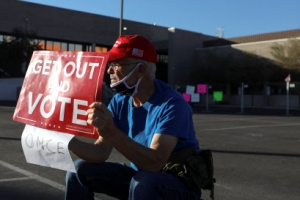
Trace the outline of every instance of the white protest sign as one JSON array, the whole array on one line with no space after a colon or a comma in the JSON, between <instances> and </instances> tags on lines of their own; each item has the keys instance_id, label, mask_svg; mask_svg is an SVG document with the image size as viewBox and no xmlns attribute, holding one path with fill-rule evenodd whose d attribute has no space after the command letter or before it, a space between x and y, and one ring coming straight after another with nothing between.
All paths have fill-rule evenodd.
<instances>
[{"instance_id":1,"label":"white protest sign","mask_svg":"<svg viewBox=\"0 0 300 200\"><path fill-rule=\"evenodd\" d=\"M290 83L290 88L295 88L295 84L294 83Z\"/></svg>"},{"instance_id":2,"label":"white protest sign","mask_svg":"<svg viewBox=\"0 0 300 200\"><path fill-rule=\"evenodd\" d=\"M68 150L68 145L70 141L74 136L74 135L62 133L55 131L44 129L29 125L26 125L23 131L21 141L24 154L25 154L26 160L29 163L50 167L67 171L75 172L75 168L70 154Z\"/></svg>"},{"instance_id":3,"label":"white protest sign","mask_svg":"<svg viewBox=\"0 0 300 200\"><path fill-rule=\"evenodd\" d=\"M92 102L101 101L103 79L108 57L108 53L84 52L54 51L34 51L29 65L27 70L13 118L13 120L27 124L22 135L22 146L27 162L44 166L75 172L74 165L68 150L68 144L74 135L98 139L98 134L94 127L88 124L86 112Z\"/></svg>"},{"instance_id":4,"label":"white protest sign","mask_svg":"<svg viewBox=\"0 0 300 200\"><path fill-rule=\"evenodd\" d=\"M42 128L75 135L98 139L98 134L93 126L87 124L86 110L88 109L90 104L96 101L101 101L102 87L103 78L108 57L108 54L92 52L72 52L40 51L35 51L32 56L31 61L27 70L18 101L13 118L13 120Z\"/></svg>"},{"instance_id":5,"label":"white protest sign","mask_svg":"<svg viewBox=\"0 0 300 200\"><path fill-rule=\"evenodd\" d=\"M191 102L200 102L200 94L198 93L195 93L191 94Z\"/></svg>"},{"instance_id":6,"label":"white protest sign","mask_svg":"<svg viewBox=\"0 0 300 200\"><path fill-rule=\"evenodd\" d=\"M193 94L195 91L195 86L193 86L187 85L186 88L186 93L189 94Z\"/></svg>"}]
</instances>

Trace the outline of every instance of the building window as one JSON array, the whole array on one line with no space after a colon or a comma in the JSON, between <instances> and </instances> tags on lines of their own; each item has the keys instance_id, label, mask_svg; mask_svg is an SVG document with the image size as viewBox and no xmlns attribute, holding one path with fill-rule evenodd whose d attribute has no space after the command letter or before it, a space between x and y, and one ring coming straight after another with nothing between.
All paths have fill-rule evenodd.
<instances>
[{"instance_id":1,"label":"building window","mask_svg":"<svg viewBox=\"0 0 300 200\"><path fill-rule=\"evenodd\" d=\"M85 47L85 51L88 52L92 52L92 46L90 45L86 45Z\"/></svg>"},{"instance_id":2,"label":"building window","mask_svg":"<svg viewBox=\"0 0 300 200\"><path fill-rule=\"evenodd\" d=\"M74 51L75 47L75 44L69 43L68 46L68 51Z\"/></svg>"},{"instance_id":3,"label":"building window","mask_svg":"<svg viewBox=\"0 0 300 200\"><path fill-rule=\"evenodd\" d=\"M164 63L168 63L168 55L163 55L159 54L157 55L158 59L157 58L158 62Z\"/></svg>"},{"instance_id":4,"label":"building window","mask_svg":"<svg viewBox=\"0 0 300 200\"><path fill-rule=\"evenodd\" d=\"M60 51L61 49L61 43L59 42L53 42L53 50L56 51Z\"/></svg>"},{"instance_id":5,"label":"building window","mask_svg":"<svg viewBox=\"0 0 300 200\"><path fill-rule=\"evenodd\" d=\"M34 39L35 40L31 40L30 43L32 45L38 45L43 51L45 48L45 41L44 40Z\"/></svg>"},{"instance_id":6,"label":"building window","mask_svg":"<svg viewBox=\"0 0 300 200\"><path fill-rule=\"evenodd\" d=\"M63 42L61 44L61 50L63 51L67 51L68 50L67 47L67 43Z\"/></svg>"},{"instance_id":7,"label":"building window","mask_svg":"<svg viewBox=\"0 0 300 200\"><path fill-rule=\"evenodd\" d=\"M0 35L0 42L11 42L13 40L13 36L7 35Z\"/></svg>"},{"instance_id":8,"label":"building window","mask_svg":"<svg viewBox=\"0 0 300 200\"><path fill-rule=\"evenodd\" d=\"M81 44L75 44L74 52L75 51L82 51L83 48Z\"/></svg>"},{"instance_id":9,"label":"building window","mask_svg":"<svg viewBox=\"0 0 300 200\"><path fill-rule=\"evenodd\" d=\"M68 46L68 51L82 51L83 46L82 48L83 45L79 44L77 44L69 43Z\"/></svg>"},{"instance_id":10,"label":"building window","mask_svg":"<svg viewBox=\"0 0 300 200\"><path fill-rule=\"evenodd\" d=\"M46 41L46 50L53 50L53 41Z\"/></svg>"},{"instance_id":11,"label":"building window","mask_svg":"<svg viewBox=\"0 0 300 200\"><path fill-rule=\"evenodd\" d=\"M105 47L96 46L95 51L96 52L104 53L107 52L107 48Z\"/></svg>"},{"instance_id":12,"label":"building window","mask_svg":"<svg viewBox=\"0 0 300 200\"><path fill-rule=\"evenodd\" d=\"M44 40L43 40L37 40L38 43L42 50L43 48L43 50L46 49L45 42Z\"/></svg>"},{"instance_id":13,"label":"building window","mask_svg":"<svg viewBox=\"0 0 300 200\"><path fill-rule=\"evenodd\" d=\"M105 53L109 50L108 49L107 47L96 46L95 48L95 52L104 53ZM92 45L87 45L86 47L86 51L90 52L94 52L93 51Z\"/></svg>"}]
</instances>

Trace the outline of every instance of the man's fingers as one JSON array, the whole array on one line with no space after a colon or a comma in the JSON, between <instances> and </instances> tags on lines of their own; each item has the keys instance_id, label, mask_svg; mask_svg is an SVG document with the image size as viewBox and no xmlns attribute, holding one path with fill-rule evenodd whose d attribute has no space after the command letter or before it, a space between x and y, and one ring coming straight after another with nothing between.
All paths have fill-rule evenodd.
<instances>
[{"instance_id":1,"label":"man's fingers","mask_svg":"<svg viewBox=\"0 0 300 200\"><path fill-rule=\"evenodd\" d=\"M92 102L94 103L90 104L89 108L95 108L95 103L97 102Z\"/></svg>"},{"instance_id":2,"label":"man's fingers","mask_svg":"<svg viewBox=\"0 0 300 200\"><path fill-rule=\"evenodd\" d=\"M87 123L91 125L95 125L95 124L99 119L99 117L95 115L94 115L90 117L88 117L87 122Z\"/></svg>"},{"instance_id":3,"label":"man's fingers","mask_svg":"<svg viewBox=\"0 0 300 200\"><path fill-rule=\"evenodd\" d=\"M101 104L102 105L104 104L101 102L94 102L88 107L91 108L96 108L100 109L101 108Z\"/></svg>"},{"instance_id":4,"label":"man's fingers","mask_svg":"<svg viewBox=\"0 0 300 200\"><path fill-rule=\"evenodd\" d=\"M100 118L101 113L99 112L89 111L91 112L87 111L86 116L87 114L87 118L92 120L96 120Z\"/></svg>"},{"instance_id":5,"label":"man's fingers","mask_svg":"<svg viewBox=\"0 0 300 200\"><path fill-rule=\"evenodd\" d=\"M107 119L112 117L112 116L111 112L107 109L106 105L101 102L94 102L88 107L90 108L86 111L87 119L87 123L94 126L102 126L107 120Z\"/></svg>"}]
</instances>

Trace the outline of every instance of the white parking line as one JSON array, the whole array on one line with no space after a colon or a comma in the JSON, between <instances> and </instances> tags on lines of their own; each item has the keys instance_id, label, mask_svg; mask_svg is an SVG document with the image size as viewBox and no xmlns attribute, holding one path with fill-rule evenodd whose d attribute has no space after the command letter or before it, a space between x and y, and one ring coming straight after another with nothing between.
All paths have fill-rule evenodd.
<instances>
[{"instance_id":1,"label":"white parking line","mask_svg":"<svg viewBox=\"0 0 300 200\"><path fill-rule=\"evenodd\" d=\"M300 126L300 123L291 123L289 124L281 124L273 125L275 124L271 125L261 125L245 126L231 127L225 128L209 129L204 129L200 131L215 131L226 130L241 129L255 128L270 127L288 126Z\"/></svg>"},{"instance_id":2,"label":"white parking line","mask_svg":"<svg viewBox=\"0 0 300 200\"><path fill-rule=\"evenodd\" d=\"M0 159L0 164L5 167L20 173L30 178L30 179L34 179L38 181L51 186L55 188L60 190L65 191L65 186L63 185L48 179L32 173L28 171L22 169L18 167L12 165L1 160Z\"/></svg>"},{"instance_id":3,"label":"white parking line","mask_svg":"<svg viewBox=\"0 0 300 200\"><path fill-rule=\"evenodd\" d=\"M22 180L35 179L35 180L51 186L55 188L60 190L65 191L65 186L63 185L48 179L32 173L10 164L1 160L0 161L0 165L1 165L12 170L20 173L26 176L27 177L20 178L2 179L0 179L0 182L17 181ZM95 200L100 200L100 199L95 196Z\"/></svg>"},{"instance_id":4,"label":"white parking line","mask_svg":"<svg viewBox=\"0 0 300 200\"><path fill-rule=\"evenodd\" d=\"M28 180L33 179L29 177L22 177L20 178L14 178L4 179L0 179L0 183L3 182L17 181Z\"/></svg>"}]
</instances>

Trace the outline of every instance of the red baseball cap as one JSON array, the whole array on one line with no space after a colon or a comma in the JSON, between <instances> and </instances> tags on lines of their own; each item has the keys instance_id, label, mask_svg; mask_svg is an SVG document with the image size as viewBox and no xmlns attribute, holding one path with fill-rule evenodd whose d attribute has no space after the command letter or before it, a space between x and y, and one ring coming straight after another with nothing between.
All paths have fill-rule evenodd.
<instances>
[{"instance_id":1,"label":"red baseball cap","mask_svg":"<svg viewBox=\"0 0 300 200\"><path fill-rule=\"evenodd\" d=\"M150 41L143 37L138 35L120 35L110 51L107 53L109 53L109 57L108 61L112 61L130 57L140 59L151 62L156 63L157 61L157 55L155 50L153 46Z\"/></svg>"}]
</instances>

